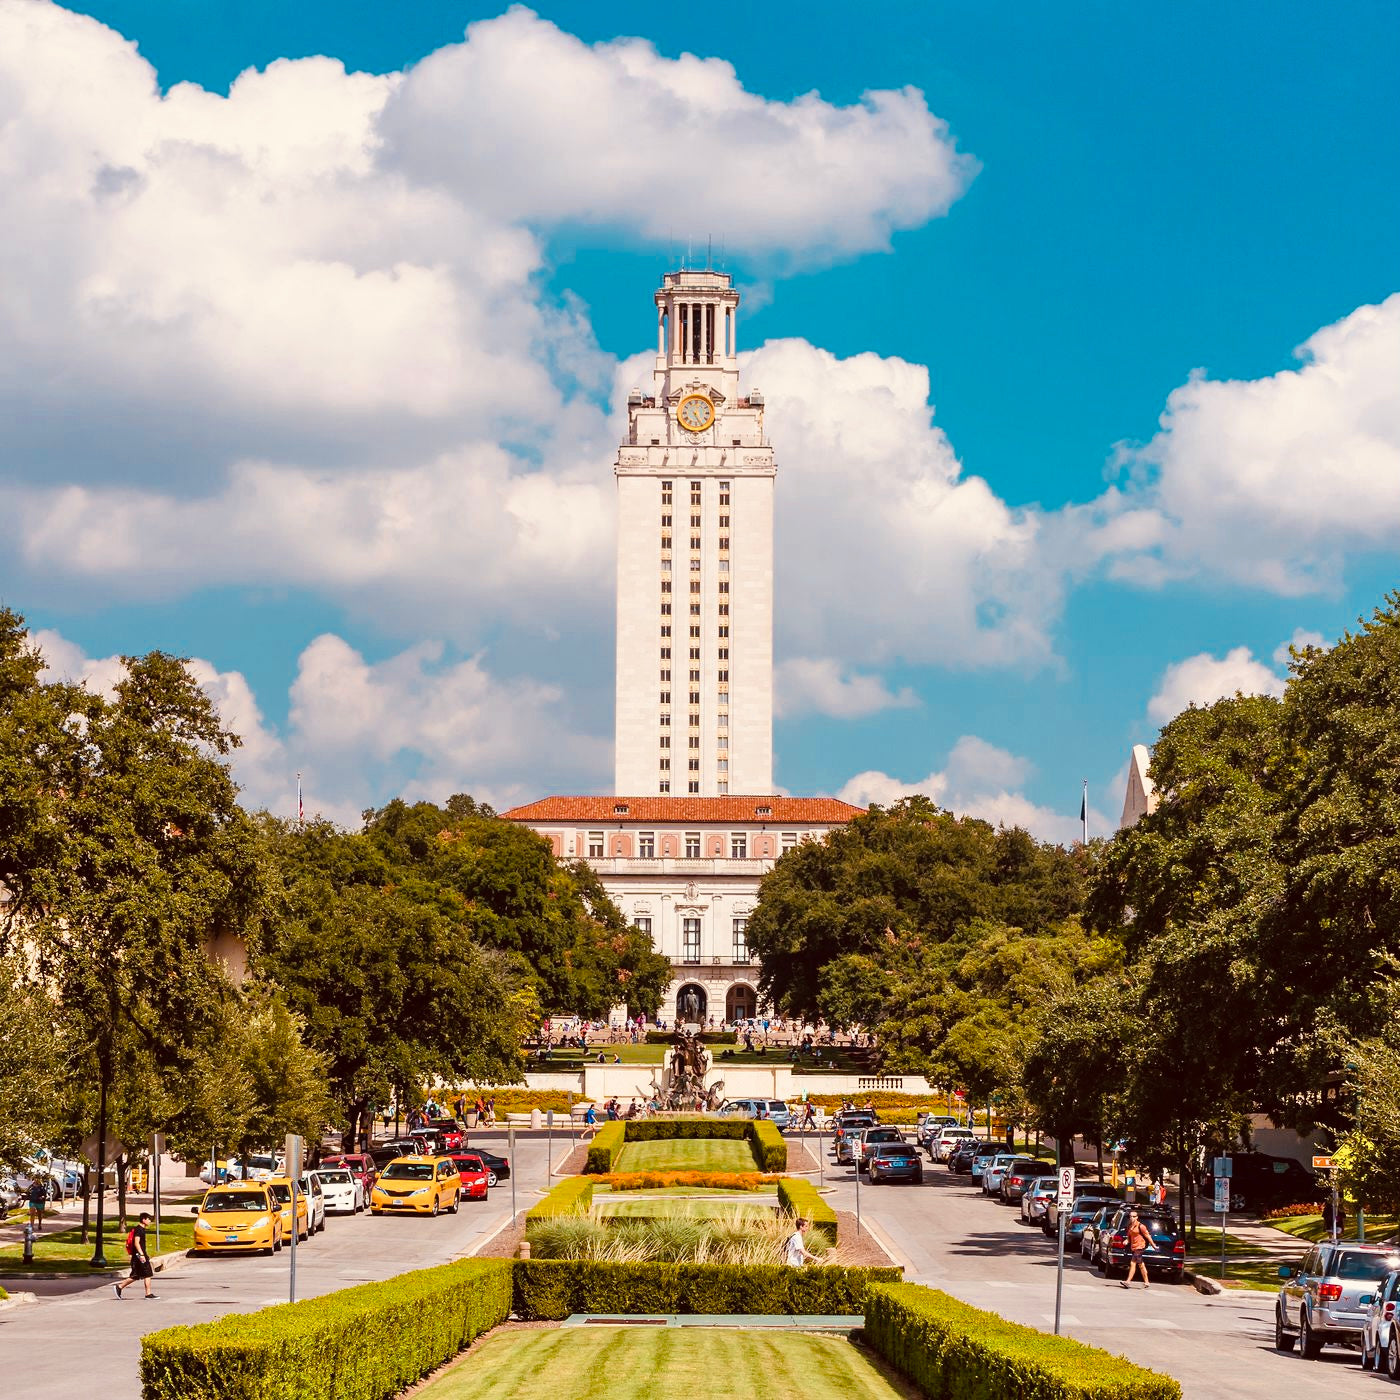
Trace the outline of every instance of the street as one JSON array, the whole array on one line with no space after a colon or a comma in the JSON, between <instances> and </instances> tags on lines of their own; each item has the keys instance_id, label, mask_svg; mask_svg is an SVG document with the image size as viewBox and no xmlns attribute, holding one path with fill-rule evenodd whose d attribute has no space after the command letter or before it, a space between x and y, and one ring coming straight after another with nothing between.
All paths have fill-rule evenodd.
<instances>
[{"instance_id":1,"label":"street","mask_svg":"<svg viewBox=\"0 0 1400 1400\"><path fill-rule=\"evenodd\" d=\"M1121 1289L1117 1280L1106 1280L1075 1254L1067 1254L1062 1309L1062 1333L1178 1378L1187 1400L1260 1400L1286 1394L1293 1400L1332 1400L1339 1396L1392 1393L1390 1381L1360 1372L1359 1352L1328 1347L1315 1362L1277 1352L1273 1345L1273 1293L1233 1290L1211 1298L1189 1286L1155 1282L1149 1291ZM1055 1250L1039 1229L1020 1225L1018 1211L983 1196L966 1175L954 1177L940 1165L926 1166L923 1186L885 1185L859 1188L862 1219L874 1223L878 1239L894 1248L909 1281L930 1284L979 1307L1046 1332L1053 1327L1056 1283ZM847 1168L831 1171L829 1156L827 1182L837 1186L831 1201L841 1210L855 1209L853 1175Z\"/></svg>"},{"instance_id":2,"label":"street","mask_svg":"<svg viewBox=\"0 0 1400 1400\"><path fill-rule=\"evenodd\" d=\"M274 1258L231 1256L183 1259L154 1279L157 1301L144 1301L139 1284L130 1288L120 1302L113 1296L110 1277L6 1281L9 1289L39 1293L39 1304L0 1311L0 1372L6 1392L36 1400L90 1400L96 1387L106 1400L139 1400L139 1344L142 1334L170 1325L199 1323L228 1312L246 1312L288 1300L289 1249ZM326 1231L297 1246L297 1295L300 1299L461 1257L511 1217L511 1183L507 1179L491 1190L487 1202L462 1201L458 1214L429 1218L342 1216L328 1218ZM546 1187L547 1138L517 1135L513 1160L518 1208L526 1210ZM501 1133L471 1133L471 1143L505 1155L508 1138ZM556 1165L573 1141L561 1132L552 1145ZM183 1208L165 1205L167 1215Z\"/></svg>"},{"instance_id":3,"label":"street","mask_svg":"<svg viewBox=\"0 0 1400 1400\"><path fill-rule=\"evenodd\" d=\"M1388 1381L1361 1373L1356 1353L1328 1348L1314 1363L1273 1350L1270 1293L1235 1291L1212 1297L1166 1283L1126 1291L1095 1273L1074 1254L1066 1260L1063 1332L1179 1378L1188 1400L1260 1400L1284 1394L1305 1399L1390 1393ZM30 1400L89 1400L98 1375L105 1400L139 1400L139 1338L147 1331L286 1301L289 1258L287 1251L277 1258L185 1259L155 1280L159 1301L147 1303L134 1287L119 1304L108 1282L82 1278L13 1284L41 1295L39 1304L0 1312L0 1373ZM963 1178L933 1165L921 1186L860 1186L861 1217L905 1266L909 1280L933 1285L982 1308L1048 1332L1054 1320L1055 1251L1039 1230L1020 1226L1018 1213L985 1198ZM502 1182L485 1203L463 1202L458 1215L429 1219L336 1217L315 1240L297 1249L298 1297L305 1297L461 1257L510 1217L510 1183ZM518 1135L514 1154L518 1207L525 1210L546 1184L546 1139ZM826 1183L839 1210L855 1209L855 1187L850 1170L832 1168L828 1157ZM505 1133L479 1134L472 1141L505 1152ZM562 1132L553 1143L553 1162L559 1163L571 1142Z\"/></svg>"}]
</instances>

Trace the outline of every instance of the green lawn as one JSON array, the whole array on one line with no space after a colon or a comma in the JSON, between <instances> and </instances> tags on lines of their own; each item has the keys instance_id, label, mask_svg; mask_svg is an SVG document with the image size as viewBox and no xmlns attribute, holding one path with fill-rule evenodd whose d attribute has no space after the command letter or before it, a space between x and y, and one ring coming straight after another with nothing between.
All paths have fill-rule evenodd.
<instances>
[{"instance_id":1,"label":"green lawn","mask_svg":"<svg viewBox=\"0 0 1400 1400\"><path fill-rule=\"evenodd\" d=\"M517 1397L548 1394L552 1400L655 1400L655 1396L703 1394L706 1400L903 1400L914 1393L844 1338L767 1330L609 1327L509 1331L488 1336L464 1358L422 1389L418 1400L513 1400Z\"/></svg>"},{"instance_id":2,"label":"green lawn","mask_svg":"<svg viewBox=\"0 0 1400 1400\"><path fill-rule=\"evenodd\" d=\"M618 1172L702 1170L730 1172L753 1172L757 1170L753 1155L746 1140L669 1139L650 1142L626 1143L616 1167Z\"/></svg>"},{"instance_id":3,"label":"green lawn","mask_svg":"<svg viewBox=\"0 0 1400 1400\"><path fill-rule=\"evenodd\" d=\"M729 1188L677 1186L665 1187L649 1187L639 1191L629 1191L619 1190L615 1192L606 1183L599 1183L594 1186L595 1199L608 1198L611 1191L611 1199L625 1200L638 1195L676 1197L726 1197L739 1200L752 1196L756 1192L774 1195L777 1188L773 1185L753 1187L753 1191Z\"/></svg>"},{"instance_id":4,"label":"green lawn","mask_svg":"<svg viewBox=\"0 0 1400 1400\"><path fill-rule=\"evenodd\" d=\"M1225 1287L1274 1292L1279 1287L1278 1266L1287 1260L1229 1233L1226 1238L1226 1262L1224 1283ZM1194 1248L1188 1243L1188 1266L1195 1272L1220 1281L1221 1231L1216 1227L1198 1226Z\"/></svg>"},{"instance_id":5,"label":"green lawn","mask_svg":"<svg viewBox=\"0 0 1400 1400\"><path fill-rule=\"evenodd\" d=\"M1321 1215L1305 1215L1265 1221L1263 1223L1303 1241L1318 1242L1326 1237ZM1397 1233L1397 1217L1393 1215L1368 1215L1366 1219L1366 1243L1378 1243L1392 1241ZM1356 1220L1354 1214L1348 1214L1343 1238L1354 1241L1356 1237Z\"/></svg>"},{"instance_id":6,"label":"green lawn","mask_svg":"<svg viewBox=\"0 0 1400 1400\"><path fill-rule=\"evenodd\" d=\"M694 1218L717 1219L753 1218L772 1219L776 1207L738 1200L703 1197L630 1200L623 1194L602 1198L594 1196L593 1215L600 1218L641 1218L645 1219Z\"/></svg>"},{"instance_id":7,"label":"green lawn","mask_svg":"<svg viewBox=\"0 0 1400 1400\"><path fill-rule=\"evenodd\" d=\"M89 1261L93 1251L92 1236L85 1246L81 1241L80 1227L54 1231L50 1226L40 1233L35 1242L33 1264L22 1263L22 1244L6 1245L0 1252L0 1274L16 1270L41 1273L82 1273L90 1271ZM187 1211L183 1216L173 1217L162 1213L160 1253L192 1248L194 1218ZM109 1216L104 1223L104 1253L110 1268L126 1270L129 1266L129 1259L125 1252L125 1233ZM156 1254L155 1230L153 1225L149 1231L148 1242L152 1257ZM128 1223L135 1224L136 1214L133 1210Z\"/></svg>"}]
</instances>

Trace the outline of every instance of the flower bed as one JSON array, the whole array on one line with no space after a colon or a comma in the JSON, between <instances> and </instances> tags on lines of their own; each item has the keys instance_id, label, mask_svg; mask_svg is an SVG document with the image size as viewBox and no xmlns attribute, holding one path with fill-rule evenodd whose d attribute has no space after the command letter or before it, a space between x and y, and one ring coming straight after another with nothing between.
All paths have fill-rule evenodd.
<instances>
[{"instance_id":1,"label":"flower bed","mask_svg":"<svg viewBox=\"0 0 1400 1400\"><path fill-rule=\"evenodd\" d=\"M784 1179L780 1174L751 1172L735 1173L696 1171L644 1171L595 1174L592 1179L599 1184L605 1184L614 1191L657 1190L678 1187L751 1191L774 1187Z\"/></svg>"}]
</instances>

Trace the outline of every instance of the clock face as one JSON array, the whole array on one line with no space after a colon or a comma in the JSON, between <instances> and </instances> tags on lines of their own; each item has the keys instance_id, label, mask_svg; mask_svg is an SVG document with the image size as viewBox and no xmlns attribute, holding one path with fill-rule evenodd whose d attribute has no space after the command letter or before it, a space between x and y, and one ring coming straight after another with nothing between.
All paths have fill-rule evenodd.
<instances>
[{"instance_id":1,"label":"clock face","mask_svg":"<svg viewBox=\"0 0 1400 1400\"><path fill-rule=\"evenodd\" d=\"M712 401L704 394L690 394L681 399L676 411L679 424L689 432L701 432L710 427L715 420L715 410Z\"/></svg>"}]
</instances>

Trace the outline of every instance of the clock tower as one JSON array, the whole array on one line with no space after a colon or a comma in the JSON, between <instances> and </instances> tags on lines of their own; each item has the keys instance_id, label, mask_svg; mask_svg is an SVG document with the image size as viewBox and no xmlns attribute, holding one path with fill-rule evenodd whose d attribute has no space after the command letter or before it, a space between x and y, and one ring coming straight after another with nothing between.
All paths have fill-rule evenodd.
<instances>
[{"instance_id":1,"label":"clock tower","mask_svg":"<svg viewBox=\"0 0 1400 1400\"><path fill-rule=\"evenodd\" d=\"M737 353L738 296L728 274L706 270L667 273L656 293L657 351L651 390L633 389L628 400L628 433L617 455L618 528L615 792L624 796L713 796L772 793L772 642L774 457L764 435L764 398L755 388L741 394Z\"/></svg>"}]
</instances>

